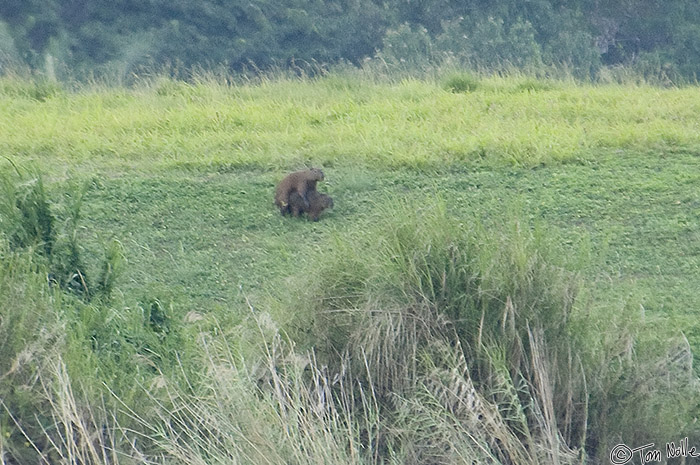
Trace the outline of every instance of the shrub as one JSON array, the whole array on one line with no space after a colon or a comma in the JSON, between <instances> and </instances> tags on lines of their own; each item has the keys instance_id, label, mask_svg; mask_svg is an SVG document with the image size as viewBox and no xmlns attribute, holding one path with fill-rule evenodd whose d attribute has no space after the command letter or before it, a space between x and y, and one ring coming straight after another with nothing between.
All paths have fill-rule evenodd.
<instances>
[{"instance_id":1,"label":"shrub","mask_svg":"<svg viewBox=\"0 0 700 465\"><path fill-rule=\"evenodd\" d=\"M94 297L109 298L121 268L123 253L118 243L114 242L105 249L105 256L96 286L93 288L86 265L82 258L81 240L78 236L81 206L87 186L75 189L68 195L64 212L65 218L58 219L43 183L41 174L35 170L22 171L16 168L16 177L6 174L0 177L3 193L0 203L0 229L8 239L10 248L14 250L33 250L45 259L49 269L48 274L49 281L57 284L63 289L80 296L87 301ZM57 228L56 224L62 224L62 228Z\"/></svg>"},{"instance_id":2,"label":"shrub","mask_svg":"<svg viewBox=\"0 0 700 465\"><path fill-rule=\"evenodd\" d=\"M453 74L447 77L443 86L447 90L454 93L463 93L475 91L479 86L479 82L477 78L470 74L466 73L460 73L458 74Z\"/></svg>"},{"instance_id":3,"label":"shrub","mask_svg":"<svg viewBox=\"0 0 700 465\"><path fill-rule=\"evenodd\" d=\"M23 176L18 170L18 176L16 180L8 176L3 176L0 180L3 191L3 200L0 204L0 221L12 248L16 249L33 247L46 256L51 256L55 240L55 219L50 209L48 198L40 175L33 173Z\"/></svg>"}]
</instances>

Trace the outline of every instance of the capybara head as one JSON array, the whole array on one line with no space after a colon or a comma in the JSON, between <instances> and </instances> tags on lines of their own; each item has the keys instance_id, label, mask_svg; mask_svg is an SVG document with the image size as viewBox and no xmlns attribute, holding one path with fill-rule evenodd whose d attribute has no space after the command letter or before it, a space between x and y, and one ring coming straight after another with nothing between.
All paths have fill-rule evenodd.
<instances>
[{"instance_id":1,"label":"capybara head","mask_svg":"<svg viewBox=\"0 0 700 465\"><path fill-rule=\"evenodd\" d=\"M323 181L324 179L324 174L322 170L318 168L311 168L309 171L311 172L313 177L312 179L319 181Z\"/></svg>"},{"instance_id":2,"label":"capybara head","mask_svg":"<svg viewBox=\"0 0 700 465\"><path fill-rule=\"evenodd\" d=\"M325 208L333 208L334 204L332 197L325 195L321 194L321 205Z\"/></svg>"}]
</instances>

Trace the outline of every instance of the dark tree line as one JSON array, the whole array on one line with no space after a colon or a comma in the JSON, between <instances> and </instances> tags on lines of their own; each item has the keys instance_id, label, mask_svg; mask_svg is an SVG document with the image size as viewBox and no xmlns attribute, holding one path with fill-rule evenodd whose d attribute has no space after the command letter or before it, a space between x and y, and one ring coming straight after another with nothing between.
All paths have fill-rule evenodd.
<instances>
[{"instance_id":1,"label":"dark tree line","mask_svg":"<svg viewBox=\"0 0 700 465\"><path fill-rule=\"evenodd\" d=\"M581 77L594 75L602 65L625 65L692 79L700 68L700 3L692 0L401 0L160 0L1 0L0 5L0 63L15 60L41 70L50 58L75 70L114 66L126 71L142 64L176 63L186 67L225 64L233 69L252 66L262 69L272 66L283 67L295 62L331 64L343 61L357 64L367 57L379 56L387 62L407 66L428 66L450 60L460 65L491 69L514 67L538 69L548 66L565 66Z\"/></svg>"}]
</instances>

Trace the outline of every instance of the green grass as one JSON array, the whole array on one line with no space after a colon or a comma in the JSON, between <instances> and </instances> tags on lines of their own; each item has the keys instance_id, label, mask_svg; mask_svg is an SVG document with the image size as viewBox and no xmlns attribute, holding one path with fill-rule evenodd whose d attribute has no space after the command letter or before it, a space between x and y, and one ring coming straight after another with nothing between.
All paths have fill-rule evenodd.
<instances>
[{"instance_id":1,"label":"green grass","mask_svg":"<svg viewBox=\"0 0 700 465\"><path fill-rule=\"evenodd\" d=\"M84 215L92 227L84 235L96 254L101 252L99 245L115 236L126 248L129 271L119 286L127 294L147 293L150 288L165 289L185 307L205 308L222 307L248 293L268 292L271 283L294 274L311 250L325 246L329 237L366 227L367 215L396 195L417 199L443 198L456 217L475 215L497 229L504 216L504 207L519 208L525 217L540 220L558 232L566 243L575 244L586 238L600 261L588 273L592 279L612 279L632 284L651 315L692 319L699 304L694 285L700 279L699 226L696 213L700 200L700 158L690 153L677 153L660 160L657 154L647 152L636 154L606 153L585 164L557 164L542 168L454 168L424 173L405 169L381 171L341 165L327 170L327 183L319 187L336 198L336 207L315 224L281 218L272 205L271 192L280 176L275 172L242 169L228 172L171 170L158 176L124 177L96 181L89 192ZM688 336L699 343L697 329L687 327Z\"/></svg>"},{"instance_id":2,"label":"green grass","mask_svg":"<svg viewBox=\"0 0 700 465\"><path fill-rule=\"evenodd\" d=\"M614 419L590 414L602 458L614 440L661 441L693 421L692 396L683 399L668 367L667 397L650 381L663 363L689 362L681 332L696 355L700 352L697 284L700 280L700 101L695 87L661 89L644 85L591 85L560 81L455 75L439 82L412 80L381 82L335 75L315 80L274 79L234 84L205 79L191 85L158 78L129 89L86 87L73 92L40 83L33 86L6 79L0 84L0 154L19 167L36 167L41 173L57 231L67 231L78 186L85 186L74 240L88 275L97 280L107 264L124 259L108 300L88 302L46 286L46 259L13 249L11 215L3 213L0 281L22 305L0 322L0 337L8 320L22 328L0 349L6 360L21 360L25 341L46 388L34 383L25 395L4 403L26 417L33 407L54 428L83 425L75 436L113 424L105 441L124 445L133 428L143 432L145 450L166 450L184 463L219 463L232 450L241 462L284 463L285 454L305 463L374 463L394 449L394 463L422 463L449 449L452 464L463 454L480 454L487 439L455 426L469 423L453 404L446 424L444 390L476 383L480 395L512 416L501 454L526 454L512 439L524 435L515 411L547 407L548 397L498 377L518 371L508 344L478 348L472 334L479 316L460 317L471 290L462 287L465 270L487 283L494 301L478 300L486 308L495 308L522 294L524 307L546 290L554 316L565 307L564 281L572 276L582 289L576 309L582 344L556 341L556 358L529 348L530 364L547 359L554 367L576 349L589 384L587 395L572 375L568 392L582 403L589 394L590 410L630 405ZM273 204L274 185L289 171L307 166L323 167L327 179L318 188L334 197L335 206L317 222L281 217ZM1 416L0 452L24 458L18 447L25 440L8 416ZM455 330L466 354L479 360L478 374L455 378L454 373L475 368L444 353L454 342L436 334ZM649 420L651 406L668 410L673 399L684 417L643 430L632 415ZM373 392L332 385L328 366L351 371ZM338 395L319 418L309 406L308 382L325 395ZM566 462L576 455L533 430L531 439ZM580 419L558 417L573 444L581 440ZM390 342L390 336L422 361L412 372ZM30 385L30 375L0 364L13 386ZM68 328L57 344L34 319ZM517 344L538 344L538 336L527 336L527 321L518 320ZM77 420L66 413L72 402L95 414ZM438 446L415 417L443 432ZM462 253L452 269L448 252L456 243ZM113 395L123 403L101 410L100 404ZM35 440L43 431L33 423L25 432ZM339 358L349 344L367 349ZM23 308L37 307L37 317L20 317ZM407 331L415 320L425 321L425 330ZM535 416L527 419L545 430L550 424ZM443 309L443 317L421 311L421 307ZM379 391L394 389L398 397L390 400ZM2 170L13 180L14 168L7 162ZM216 411L223 404L236 406L230 411ZM66 392L71 385L86 396Z\"/></svg>"},{"instance_id":3,"label":"green grass","mask_svg":"<svg viewBox=\"0 0 700 465\"><path fill-rule=\"evenodd\" d=\"M353 87L338 86L335 80L301 81L266 81L259 85L175 84L165 81L132 90L85 90L77 94L58 93L42 101L5 91L0 118L0 149L18 162L50 160L50 171L60 176L74 172L110 174L126 170L149 171L180 166L254 167L264 169L285 169L309 162L326 165L359 163L377 169L385 167L435 167L479 161L486 166L537 166L541 164L596 158L599 152L610 150L640 151L698 150L700 135L695 116L698 110L693 88L661 89L645 86L597 86L560 83L533 88L531 80L482 79L476 92L454 94L433 83L409 80L394 84L361 83Z\"/></svg>"}]
</instances>

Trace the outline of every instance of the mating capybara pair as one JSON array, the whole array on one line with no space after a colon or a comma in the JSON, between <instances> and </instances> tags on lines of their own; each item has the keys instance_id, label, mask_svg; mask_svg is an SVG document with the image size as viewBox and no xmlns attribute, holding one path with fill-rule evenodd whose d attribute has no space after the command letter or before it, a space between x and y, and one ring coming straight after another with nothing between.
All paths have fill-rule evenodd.
<instances>
[{"instance_id":1,"label":"mating capybara pair","mask_svg":"<svg viewBox=\"0 0 700 465\"><path fill-rule=\"evenodd\" d=\"M278 184L275 194L275 203L280 209L281 215L291 214L296 217L306 212L308 217L314 221L318 221L320 213L327 208L333 208L333 201L330 196L317 192L316 187L317 182L324 180L324 172L319 169L313 168L292 173L288 175Z\"/></svg>"}]
</instances>

